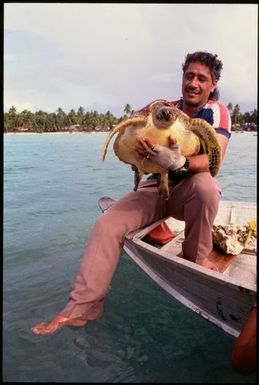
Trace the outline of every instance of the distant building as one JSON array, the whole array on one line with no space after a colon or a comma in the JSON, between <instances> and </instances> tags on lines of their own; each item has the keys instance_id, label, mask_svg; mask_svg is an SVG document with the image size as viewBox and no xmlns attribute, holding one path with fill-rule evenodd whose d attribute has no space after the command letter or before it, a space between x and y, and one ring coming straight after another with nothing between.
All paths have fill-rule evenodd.
<instances>
[{"instance_id":1,"label":"distant building","mask_svg":"<svg viewBox=\"0 0 259 385\"><path fill-rule=\"evenodd\" d=\"M79 128L80 128L80 124L72 124L74 125L66 126L65 125L64 130L71 131L75 130Z\"/></svg>"},{"instance_id":2,"label":"distant building","mask_svg":"<svg viewBox=\"0 0 259 385\"><path fill-rule=\"evenodd\" d=\"M29 127L27 126L18 126L16 127L12 127L7 129L6 131L9 132L26 132L30 131Z\"/></svg>"}]
</instances>

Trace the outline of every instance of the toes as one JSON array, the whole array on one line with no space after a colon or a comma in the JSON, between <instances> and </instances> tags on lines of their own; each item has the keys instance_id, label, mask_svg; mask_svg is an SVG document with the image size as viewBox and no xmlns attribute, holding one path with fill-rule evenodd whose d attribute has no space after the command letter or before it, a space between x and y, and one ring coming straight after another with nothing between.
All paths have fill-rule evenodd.
<instances>
[{"instance_id":1,"label":"toes","mask_svg":"<svg viewBox=\"0 0 259 385\"><path fill-rule=\"evenodd\" d=\"M61 328L65 326L83 326L87 323L86 322L85 320L71 319L60 316L58 316L50 322L48 323L44 322L37 325L31 328L34 334L47 334L52 333Z\"/></svg>"},{"instance_id":2,"label":"toes","mask_svg":"<svg viewBox=\"0 0 259 385\"><path fill-rule=\"evenodd\" d=\"M56 330L59 324L47 323L44 322L37 325L30 329L36 334L43 334L50 333Z\"/></svg>"},{"instance_id":3,"label":"toes","mask_svg":"<svg viewBox=\"0 0 259 385\"><path fill-rule=\"evenodd\" d=\"M31 328L32 331L36 334L38 334L40 330L44 328L46 324L47 323L41 323Z\"/></svg>"}]
</instances>

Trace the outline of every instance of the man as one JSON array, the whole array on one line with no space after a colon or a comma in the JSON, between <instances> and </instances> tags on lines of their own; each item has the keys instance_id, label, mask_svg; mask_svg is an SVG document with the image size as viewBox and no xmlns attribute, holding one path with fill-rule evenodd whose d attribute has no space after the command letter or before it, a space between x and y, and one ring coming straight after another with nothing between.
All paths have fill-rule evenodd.
<instances>
[{"instance_id":1,"label":"man","mask_svg":"<svg viewBox=\"0 0 259 385\"><path fill-rule=\"evenodd\" d=\"M220 189L216 181L209 172L209 162L207 154L201 154L187 158L181 155L180 150L174 138L170 137L169 141L170 147L158 146L145 138L140 138L136 151L140 157L150 156L153 161L167 168L170 182L170 196L167 201L158 194L157 181L154 177L141 182L136 192L131 192L117 201L97 219L88 241L80 268L77 274L73 290L70 294L66 307L51 321L40 323L31 329L36 334L47 334L52 333L64 326L83 326L90 320L102 317L104 298L118 263L126 234L136 229L147 225L168 215L185 221L185 240L183 244L183 255L190 260L212 269L217 269L207 258L212 250L212 237L211 230L218 208L220 196ZM230 135L230 118L227 108L220 102L216 101L217 87L222 68L222 63L216 56L206 52L197 52L187 55L183 66L182 99L173 103L191 118L201 118L206 120L215 128L222 151L224 157Z\"/></svg>"}]
</instances>

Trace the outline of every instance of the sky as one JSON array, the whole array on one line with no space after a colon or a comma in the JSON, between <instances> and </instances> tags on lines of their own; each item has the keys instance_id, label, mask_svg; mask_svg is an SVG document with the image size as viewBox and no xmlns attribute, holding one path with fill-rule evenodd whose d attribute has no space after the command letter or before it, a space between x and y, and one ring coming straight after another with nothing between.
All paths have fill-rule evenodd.
<instances>
[{"instance_id":1,"label":"sky","mask_svg":"<svg viewBox=\"0 0 259 385\"><path fill-rule=\"evenodd\" d=\"M222 75L218 84L221 102L239 104L242 113L253 111L257 106L258 8L257 4L219 4L107 3L4 3L4 112L15 106L18 112L27 109L33 112L40 110L53 113L60 107L67 113L73 108L76 112L81 105L86 111L96 110L99 114L109 111L118 117L123 116L125 104L130 104L133 110L138 110L156 99L174 100L181 98L182 65L187 54L197 51L206 51L217 55L223 63Z\"/></svg>"}]
</instances>

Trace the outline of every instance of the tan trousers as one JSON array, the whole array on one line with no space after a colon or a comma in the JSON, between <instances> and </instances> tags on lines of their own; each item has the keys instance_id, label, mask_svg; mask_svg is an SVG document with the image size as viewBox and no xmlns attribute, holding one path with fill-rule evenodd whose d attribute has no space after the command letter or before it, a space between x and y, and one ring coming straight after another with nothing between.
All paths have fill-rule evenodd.
<instances>
[{"instance_id":1,"label":"tan trousers","mask_svg":"<svg viewBox=\"0 0 259 385\"><path fill-rule=\"evenodd\" d=\"M103 313L103 302L108 288L118 264L124 241L125 235L130 232L162 218L167 215L171 215L177 219L185 220L185 240L183 246L183 252L185 257L194 262L199 262L209 254L212 249L212 236L211 231L214 220L217 213L220 196L220 189L215 179L207 171L196 174L170 186L170 196L167 201L160 197L156 185L156 181L152 180L141 182L137 192L130 192L116 202L104 213L100 215L93 228L87 244L81 264L75 280L74 287L70 294L68 302L64 309L59 313L65 317L89 320L100 318Z\"/></svg>"}]
</instances>

